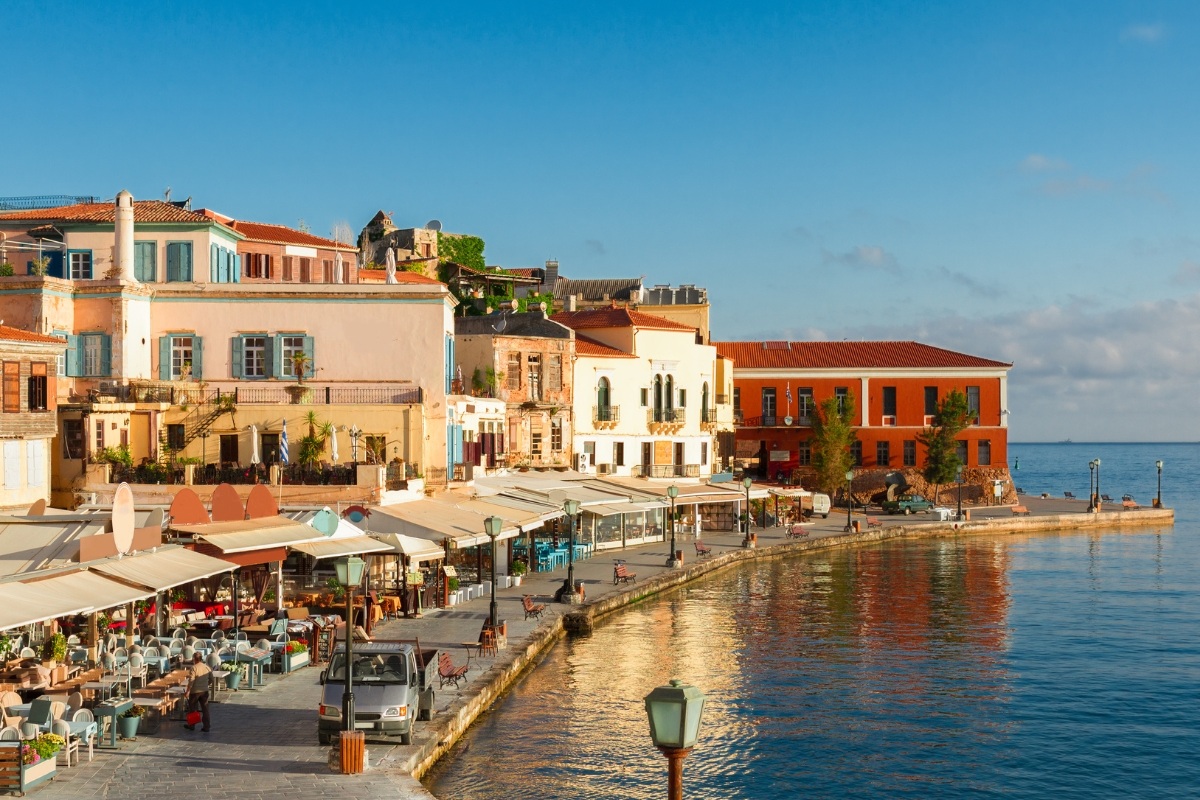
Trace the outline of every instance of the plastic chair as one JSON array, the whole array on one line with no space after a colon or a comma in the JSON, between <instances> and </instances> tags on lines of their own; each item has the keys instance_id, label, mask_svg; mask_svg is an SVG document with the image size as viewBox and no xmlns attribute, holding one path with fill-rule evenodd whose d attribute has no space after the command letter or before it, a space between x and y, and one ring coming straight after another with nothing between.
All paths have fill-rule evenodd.
<instances>
[{"instance_id":1,"label":"plastic chair","mask_svg":"<svg viewBox=\"0 0 1200 800\"><path fill-rule=\"evenodd\" d=\"M19 656L21 659L30 658L38 658L36 651L30 647L25 647L20 650Z\"/></svg>"},{"instance_id":2,"label":"plastic chair","mask_svg":"<svg viewBox=\"0 0 1200 800\"><path fill-rule=\"evenodd\" d=\"M182 659L185 664L191 662L195 651L194 647L188 646L184 646L180 653Z\"/></svg>"},{"instance_id":3,"label":"plastic chair","mask_svg":"<svg viewBox=\"0 0 1200 800\"><path fill-rule=\"evenodd\" d=\"M80 722L84 721L94 723L95 721L94 716L91 710L84 708L75 711L71 721ZM94 754L95 734L95 729L92 729L87 735L81 738L81 742L86 743L88 750L89 763L93 758Z\"/></svg>"},{"instance_id":4,"label":"plastic chair","mask_svg":"<svg viewBox=\"0 0 1200 800\"><path fill-rule=\"evenodd\" d=\"M217 629L212 632L211 638L214 642L225 639L225 632L219 629Z\"/></svg>"},{"instance_id":5,"label":"plastic chair","mask_svg":"<svg viewBox=\"0 0 1200 800\"><path fill-rule=\"evenodd\" d=\"M59 759L65 759L65 764L68 768L72 766L72 755L74 755L75 763L78 764L80 739L72 734L70 727L66 721L60 719L54 721L51 732L62 737L65 743L57 754Z\"/></svg>"},{"instance_id":6,"label":"plastic chair","mask_svg":"<svg viewBox=\"0 0 1200 800\"><path fill-rule=\"evenodd\" d=\"M77 691L68 695L66 703L68 710L68 717L73 718L74 713L83 707L83 700L82 693Z\"/></svg>"},{"instance_id":7,"label":"plastic chair","mask_svg":"<svg viewBox=\"0 0 1200 800\"><path fill-rule=\"evenodd\" d=\"M7 708L16 705L22 704L22 699L18 693L14 691L5 691L0 694L0 708Z\"/></svg>"},{"instance_id":8,"label":"plastic chair","mask_svg":"<svg viewBox=\"0 0 1200 800\"><path fill-rule=\"evenodd\" d=\"M171 631L171 635L172 639L178 639L182 640L187 638L187 631L183 628L177 628Z\"/></svg>"},{"instance_id":9,"label":"plastic chair","mask_svg":"<svg viewBox=\"0 0 1200 800\"><path fill-rule=\"evenodd\" d=\"M73 634L67 638L67 643L68 647L74 646L78 646L80 643L80 639L78 635Z\"/></svg>"},{"instance_id":10,"label":"plastic chair","mask_svg":"<svg viewBox=\"0 0 1200 800\"><path fill-rule=\"evenodd\" d=\"M135 653L130 655L126 668L129 678L131 691L132 689L132 680L138 680L143 688L147 682L148 670L141 653Z\"/></svg>"},{"instance_id":11,"label":"plastic chair","mask_svg":"<svg viewBox=\"0 0 1200 800\"><path fill-rule=\"evenodd\" d=\"M237 640L235 648L238 653L244 652L251 649L250 641L245 640Z\"/></svg>"},{"instance_id":12,"label":"plastic chair","mask_svg":"<svg viewBox=\"0 0 1200 800\"><path fill-rule=\"evenodd\" d=\"M0 741L21 741L21 730L14 726L6 726L0 730Z\"/></svg>"}]
</instances>

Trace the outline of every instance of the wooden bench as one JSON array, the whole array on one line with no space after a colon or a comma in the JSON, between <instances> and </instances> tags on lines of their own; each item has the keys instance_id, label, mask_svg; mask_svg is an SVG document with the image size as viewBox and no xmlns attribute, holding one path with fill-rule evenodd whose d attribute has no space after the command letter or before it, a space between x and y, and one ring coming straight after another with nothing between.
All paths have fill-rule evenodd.
<instances>
[{"instance_id":1,"label":"wooden bench","mask_svg":"<svg viewBox=\"0 0 1200 800\"><path fill-rule=\"evenodd\" d=\"M457 689L459 680L465 680L468 667L467 665L458 666L454 665L451 657L448 652L442 651L439 655L439 659L438 672L441 686L443 687L452 682Z\"/></svg>"},{"instance_id":2,"label":"wooden bench","mask_svg":"<svg viewBox=\"0 0 1200 800\"><path fill-rule=\"evenodd\" d=\"M1076 499L1075 495L1072 492L1068 491L1064 491L1064 498L1072 500Z\"/></svg>"},{"instance_id":3,"label":"wooden bench","mask_svg":"<svg viewBox=\"0 0 1200 800\"><path fill-rule=\"evenodd\" d=\"M545 604L534 604L532 595L524 595L522 600L526 620L532 617L540 620L541 616L545 610Z\"/></svg>"},{"instance_id":4,"label":"wooden bench","mask_svg":"<svg viewBox=\"0 0 1200 800\"><path fill-rule=\"evenodd\" d=\"M1140 509L1140 505L1132 499L1123 499L1121 505L1123 510L1133 510Z\"/></svg>"},{"instance_id":5,"label":"wooden bench","mask_svg":"<svg viewBox=\"0 0 1200 800\"><path fill-rule=\"evenodd\" d=\"M712 551L711 547L704 544L697 539L694 543L695 551L697 556L703 558L711 555Z\"/></svg>"},{"instance_id":6,"label":"wooden bench","mask_svg":"<svg viewBox=\"0 0 1200 800\"><path fill-rule=\"evenodd\" d=\"M621 583L632 582L637 578L636 573L629 572L626 564L622 562L615 565L614 568L613 581L614 585Z\"/></svg>"},{"instance_id":7,"label":"wooden bench","mask_svg":"<svg viewBox=\"0 0 1200 800\"><path fill-rule=\"evenodd\" d=\"M806 537L809 531L799 524L793 524L787 529L786 536L789 538L797 538Z\"/></svg>"},{"instance_id":8,"label":"wooden bench","mask_svg":"<svg viewBox=\"0 0 1200 800\"><path fill-rule=\"evenodd\" d=\"M870 516L866 517L866 524L868 529L873 528L882 528L882 523L879 518Z\"/></svg>"},{"instance_id":9,"label":"wooden bench","mask_svg":"<svg viewBox=\"0 0 1200 800\"><path fill-rule=\"evenodd\" d=\"M1011 507L1011 509L1013 516L1029 516L1029 510L1026 506L1022 505L1016 505Z\"/></svg>"}]
</instances>

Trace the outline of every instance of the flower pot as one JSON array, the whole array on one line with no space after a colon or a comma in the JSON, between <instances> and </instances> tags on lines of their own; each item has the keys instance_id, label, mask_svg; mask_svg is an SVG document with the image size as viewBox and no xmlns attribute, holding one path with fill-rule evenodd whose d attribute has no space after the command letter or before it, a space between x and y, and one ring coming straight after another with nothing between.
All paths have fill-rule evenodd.
<instances>
[{"instance_id":1,"label":"flower pot","mask_svg":"<svg viewBox=\"0 0 1200 800\"><path fill-rule=\"evenodd\" d=\"M512 581L513 586L521 586L522 576L520 575L514 575L510 576Z\"/></svg>"},{"instance_id":2,"label":"flower pot","mask_svg":"<svg viewBox=\"0 0 1200 800\"><path fill-rule=\"evenodd\" d=\"M57 757L50 757L39 760L36 764L22 764L20 774L20 791L24 792L54 777L56 773Z\"/></svg>"},{"instance_id":3,"label":"flower pot","mask_svg":"<svg viewBox=\"0 0 1200 800\"><path fill-rule=\"evenodd\" d=\"M121 737L125 739L132 739L136 738L140 721L140 717L119 717L117 721L118 723L118 731Z\"/></svg>"},{"instance_id":4,"label":"flower pot","mask_svg":"<svg viewBox=\"0 0 1200 800\"><path fill-rule=\"evenodd\" d=\"M241 672L231 672L225 676L225 682L228 689L233 690L238 690L242 676Z\"/></svg>"},{"instance_id":5,"label":"flower pot","mask_svg":"<svg viewBox=\"0 0 1200 800\"><path fill-rule=\"evenodd\" d=\"M311 401L313 393L312 387L306 385L299 384L295 385L290 385L285 388L291 399L292 404L305 404Z\"/></svg>"}]
</instances>

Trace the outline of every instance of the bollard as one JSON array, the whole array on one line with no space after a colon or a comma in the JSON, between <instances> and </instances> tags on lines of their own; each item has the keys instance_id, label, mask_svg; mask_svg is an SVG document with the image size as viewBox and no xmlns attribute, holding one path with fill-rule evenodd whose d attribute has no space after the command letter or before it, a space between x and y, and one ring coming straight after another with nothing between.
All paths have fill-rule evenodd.
<instances>
[{"instance_id":1,"label":"bollard","mask_svg":"<svg viewBox=\"0 0 1200 800\"><path fill-rule=\"evenodd\" d=\"M364 769L365 734L361 731L343 731L340 736L340 742L341 774L355 774L362 773Z\"/></svg>"},{"instance_id":2,"label":"bollard","mask_svg":"<svg viewBox=\"0 0 1200 800\"><path fill-rule=\"evenodd\" d=\"M858 520L854 520L852 524L854 533L858 533L861 532L861 522Z\"/></svg>"},{"instance_id":3,"label":"bollard","mask_svg":"<svg viewBox=\"0 0 1200 800\"><path fill-rule=\"evenodd\" d=\"M970 510L966 508L963 512L962 521L970 521Z\"/></svg>"},{"instance_id":4,"label":"bollard","mask_svg":"<svg viewBox=\"0 0 1200 800\"><path fill-rule=\"evenodd\" d=\"M684 551L680 549L675 551L675 559L679 564L679 566L683 567L683 555Z\"/></svg>"}]
</instances>

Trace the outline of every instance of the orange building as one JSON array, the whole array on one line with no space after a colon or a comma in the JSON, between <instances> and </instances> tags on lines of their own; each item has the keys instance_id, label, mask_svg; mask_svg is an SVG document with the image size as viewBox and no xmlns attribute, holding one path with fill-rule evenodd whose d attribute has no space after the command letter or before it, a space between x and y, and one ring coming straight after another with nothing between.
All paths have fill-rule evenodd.
<instances>
[{"instance_id":1,"label":"orange building","mask_svg":"<svg viewBox=\"0 0 1200 800\"><path fill-rule=\"evenodd\" d=\"M923 467L926 455L916 435L931 424L939 403L954 389L964 392L974 416L972 425L959 436L959 454L967 467L1004 470L1007 463L1007 374L1013 365L914 342L894 341L860 342L714 342L718 355L734 361L734 404L737 423L737 462L759 476L777 480L811 464L811 425L819 404L830 397L853 395L857 443L854 449L856 466L886 470Z\"/></svg>"}]
</instances>

